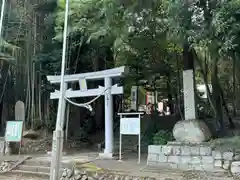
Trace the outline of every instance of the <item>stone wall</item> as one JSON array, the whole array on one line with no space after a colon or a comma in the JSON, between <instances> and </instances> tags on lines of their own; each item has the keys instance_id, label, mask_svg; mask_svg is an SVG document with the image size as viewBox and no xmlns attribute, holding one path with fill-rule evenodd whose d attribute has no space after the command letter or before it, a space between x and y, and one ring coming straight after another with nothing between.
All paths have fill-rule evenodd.
<instances>
[{"instance_id":1,"label":"stone wall","mask_svg":"<svg viewBox=\"0 0 240 180\"><path fill-rule=\"evenodd\" d=\"M240 174L240 160L236 154L232 151L226 152L214 151L211 147L204 145L193 145L185 144L174 142L170 142L166 145L152 145L148 146L148 154L147 165L152 166L170 165L172 168L176 168L186 170L192 170L213 171L221 169L230 170L234 174Z\"/></svg>"}]
</instances>

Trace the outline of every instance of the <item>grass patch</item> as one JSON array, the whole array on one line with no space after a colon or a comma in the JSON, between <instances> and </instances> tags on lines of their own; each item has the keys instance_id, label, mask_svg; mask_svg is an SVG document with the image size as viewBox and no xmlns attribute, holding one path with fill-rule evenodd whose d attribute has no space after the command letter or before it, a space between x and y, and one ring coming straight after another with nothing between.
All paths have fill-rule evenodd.
<instances>
[{"instance_id":1,"label":"grass patch","mask_svg":"<svg viewBox=\"0 0 240 180\"><path fill-rule=\"evenodd\" d=\"M207 141L208 145L209 145L213 148L217 150L226 151L232 150L233 148L236 152L240 153L240 136L235 136L231 137L227 137L219 138L211 140L208 143Z\"/></svg>"},{"instance_id":2,"label":"grass patch","mask_svg":"<svg viewBox=\"0 0 240 180\"><path fill-rule=\"evenodd\" d=\"M77 169L82 170L89 172L98 172L103 170L103 169L98 167L93 163L76 163L75 166Z\"/></svg>"}]
</instances>

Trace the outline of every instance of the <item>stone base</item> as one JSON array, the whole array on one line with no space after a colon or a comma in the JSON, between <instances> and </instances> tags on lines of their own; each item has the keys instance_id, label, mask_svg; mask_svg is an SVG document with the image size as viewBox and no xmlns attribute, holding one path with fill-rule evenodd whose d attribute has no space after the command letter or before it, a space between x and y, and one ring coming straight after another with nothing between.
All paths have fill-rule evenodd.
<instances>
[{"instance_id":1,"label":"stone base","mask_svg":"<svg viewBox=\"0 0 240 180\"><path fill-rule=\"evenodd\" d=\"M48 151L47 154L47 155L51 156L52 155L52 151ZM64 156L67 155L67 152L62 152L63 157Z\"/></svg>"},{"instance_id":2,"label":"stone base","mask_svg":"<svg viewBox=\"0 0 240 180\"><path fill-rule=\"evenodd\" d=\"M173 129L173 135L176 140L180 142L199 144L200 144L209 140L212 136L212 135L207 125L203 121L199 120L183 120L185 121L180 121L176 123Z\"/></svg>"},{"instance_id":3,"label":"stone base","mask_svg":"<svg viewBox=\"0 0 240 180\"><path fill-rule=\"evenodd\" d=\"M114 159L115 160L119 159L119 154L117 153L109 153L101 152L103 153L99 153L99 158L103 159L108 160Z\"/></svg>"},{"instance_id":4,"label":"stone base","mask_svg":"<svg viewBox=\"0 0 240 180\"><path fill-rule=\"evenodd\" d=\"M113 153L99 153L99 157L102 159L114 159L114 157Z\"/></svg>"},{"instance_id":5,"label":"stone base","mask_svg":"<svg viewBox=\"0 0 240 180\"><path fill-rule=\"evenodd\" d=\"M175 142L168 142L168 145L152 145L148 146L148 152L147 165L152 166L166 165L175 168L187 170L213 171L215 172L220 170L228 170L230 166L233 174L240 173L240 161L234 161L235 154L234 153L235 151L222 152L220 151L214 150L209 146L205 145L191 144Z\"/></svg>"}]
</instances>

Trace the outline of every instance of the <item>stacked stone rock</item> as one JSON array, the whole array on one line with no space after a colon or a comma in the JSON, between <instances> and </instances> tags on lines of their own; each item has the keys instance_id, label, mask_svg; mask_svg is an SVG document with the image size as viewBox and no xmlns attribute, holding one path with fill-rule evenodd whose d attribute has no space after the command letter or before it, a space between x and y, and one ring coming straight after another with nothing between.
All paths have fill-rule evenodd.
<instances>
[{"instance_id":1,"label":"stacked stone rock","mask_svg":"<svg viewBox=\"0 0 240 180\"><path fill-rule=\"evenodd\" d=\"M116 174L113 172L107 172L97 173L93 174L93 171L91 174L93 175L90 175L86 172L82 172L78 171L73 168L71 169L66 169L68 168L64 169L62 174L60 180L155 180L155 178L143 177L135 177L127 175L120 175L116 173Z\"/></svg>"},{"instance_id":2,"label":"stacked stone rock","mask_svg":"<svg viewBox=\"0 0 240 180\"><path fill-rule=\"evenodd\" d=\"M7 161L3 161L0 166L0 171L4 171L2 172L8 171L12 164L11 163Z\"/></svg>"},{"instance_id":3,"label":"stacked stone rock","mask_svg":"<svg viewBox=\"0 0 240 180\"><path fill-rule=\"evenodd\" d=\"M193 145L177 143L170 143L167 145L150 145L148 149L148 157L147 164L150 166L154 166L169 165L173 168L177 168L185 170L195 170L210 171L214 171L221 168L223 169L230 170L234 174L240 173L240 161L234 161L234 152L226 152L222 153L219 151L213 151L211 147L206 146L202 145Z\"/></svg>"}]
</instances>

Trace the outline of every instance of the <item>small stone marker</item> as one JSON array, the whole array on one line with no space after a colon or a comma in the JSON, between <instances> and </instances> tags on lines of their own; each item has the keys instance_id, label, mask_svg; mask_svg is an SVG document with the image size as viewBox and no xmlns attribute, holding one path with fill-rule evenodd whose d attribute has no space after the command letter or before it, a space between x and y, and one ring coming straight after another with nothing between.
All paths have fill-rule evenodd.
<instances>
[{"instance_id":1,"label":"small stone marker","mask_svg":"<svg viewBox=\"0 0 240 180\"><path fill-rule=\"evenodd\" d=\"M20 120L24 121L25 119L25 110L24 103L21 101L17 101L15 105L15 120Z\"/></svg>"},{"instance_id":2,"label":"small stone marker","mask_svg":"<svg viewBox=\"0 0 240 180\"><path fill-rule=\"evenodd\" d=\"M25 124L24 125L25 119L25 107L24 102L20 101L17 101L15 105L15 120L18 120L23 121L22 128L22 132L23 132ZM21 148L22 144L22 140L20 143L19 150L19 155L20 153Z\"/></svg>"}]
</instances>

